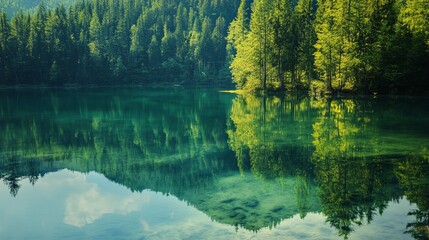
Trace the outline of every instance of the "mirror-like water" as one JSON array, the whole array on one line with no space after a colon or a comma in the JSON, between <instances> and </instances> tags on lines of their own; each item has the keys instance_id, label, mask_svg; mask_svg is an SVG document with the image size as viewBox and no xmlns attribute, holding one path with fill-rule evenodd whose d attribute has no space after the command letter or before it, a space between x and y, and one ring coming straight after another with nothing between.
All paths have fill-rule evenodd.
<instances>
[{"instance_id":1,"label":"mirror-like water","mask_svg":"<svg viewBox=\"0 0 429 240\"><path fill-rule=\"evenodd\" d=\"M213 90L155 89L98 89L94 90L0 90L0 186L0 239L216 239L271 238L306 239L424 239L429 237L429 111L426 98L391 97L319 100L299 95L261 97L223 93Z\"/></svg>"}]
</instances>

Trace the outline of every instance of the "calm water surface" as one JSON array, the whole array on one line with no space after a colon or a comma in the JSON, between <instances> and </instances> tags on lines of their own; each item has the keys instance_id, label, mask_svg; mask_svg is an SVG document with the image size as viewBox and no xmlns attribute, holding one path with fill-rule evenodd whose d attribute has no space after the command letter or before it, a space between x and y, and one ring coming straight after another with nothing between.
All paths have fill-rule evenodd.
<instances>
[{"instance_id":1,"label":"calm water surface","mask_svg":"<svg viewBox=\"0 0 429 240\"><path fill-rule=\"evenodd\" d=\"M155 89L124 89L65 90L0 90L0 239L346 239L429 239L429 98L381 97L376 98L314 99L299 95L260 97L222 93L215 90Z\"/></svg>"}]
</instances>

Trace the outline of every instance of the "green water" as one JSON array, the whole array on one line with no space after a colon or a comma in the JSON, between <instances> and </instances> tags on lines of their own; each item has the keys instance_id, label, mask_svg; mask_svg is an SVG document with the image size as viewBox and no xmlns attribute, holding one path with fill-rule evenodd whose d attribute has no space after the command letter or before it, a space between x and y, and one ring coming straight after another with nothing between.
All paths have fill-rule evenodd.
<instances>
[{"instance_id":1,"label":"green water","mask_svg":"<svg viewBox=\"0 0 429 240\"><path fill-rule=\"evenodd\" d=\"M145 89L109 88L86 90L0 90L0 239L345 239L429 239L429 98L394 97L331 99L313 99L303 95L293 95L262 97L222 93L212 89Z\"/></svg>"}]
</instances>

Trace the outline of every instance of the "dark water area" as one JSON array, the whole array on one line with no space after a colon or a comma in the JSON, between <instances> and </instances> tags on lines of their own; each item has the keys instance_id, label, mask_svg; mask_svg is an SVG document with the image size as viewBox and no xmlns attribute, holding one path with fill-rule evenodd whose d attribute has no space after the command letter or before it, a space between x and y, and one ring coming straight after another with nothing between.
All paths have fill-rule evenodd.
<instances>
[{"instance_id":1,"label":"dark water area","mask_svg":"<svg viewBox=\"0 0 429 240\"><path fill-rule=\"evenodd\" d=\"M429 97L397 97L316 99L303 95L265 96L239 95L220 92L214 89L150 88L97 88L84 90L40 89L0 90L0 239L323 239L429 239Z\"/></svg>"}]
</instances>

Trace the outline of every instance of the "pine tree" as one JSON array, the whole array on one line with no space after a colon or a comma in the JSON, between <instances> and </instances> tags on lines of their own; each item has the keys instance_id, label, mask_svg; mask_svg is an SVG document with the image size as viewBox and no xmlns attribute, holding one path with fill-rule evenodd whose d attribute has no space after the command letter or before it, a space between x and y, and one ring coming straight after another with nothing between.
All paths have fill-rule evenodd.
<instances>
[{"instance_id":1,"label":"pine tree","mask_svg":"<svg viewBox=\"0 0 429 240\"><path fill-rule=\"evenodd\" d=\"M7 80L9 79L11 74L10 73L9 65L11 60L10 57L11 50L12 50L10 45L11 33L11 28L9 22L7 18L6 13L2 12L0 12L0 80L1 78L0 83L2 85L6 85L8 84Z\"/></svg>"},{"instance_id":2,"label":"pine tree","mask_svg":"<svg viewBox=\"0 0 429 240\"><path fill-rule=\"evenodd\" d=\"M47 72L47 53L46 49L47 47L45 43L46 39L45 32L45 27L47 16L45 6L42 2L39 6L35 15L32 16L30 24L31 25L28 43L27 46L28 47L31 59L31 71L33 71L35 79L31 79L36 82L42 83L46 76L45 72Z\"/></svg>"}]
</instances>

